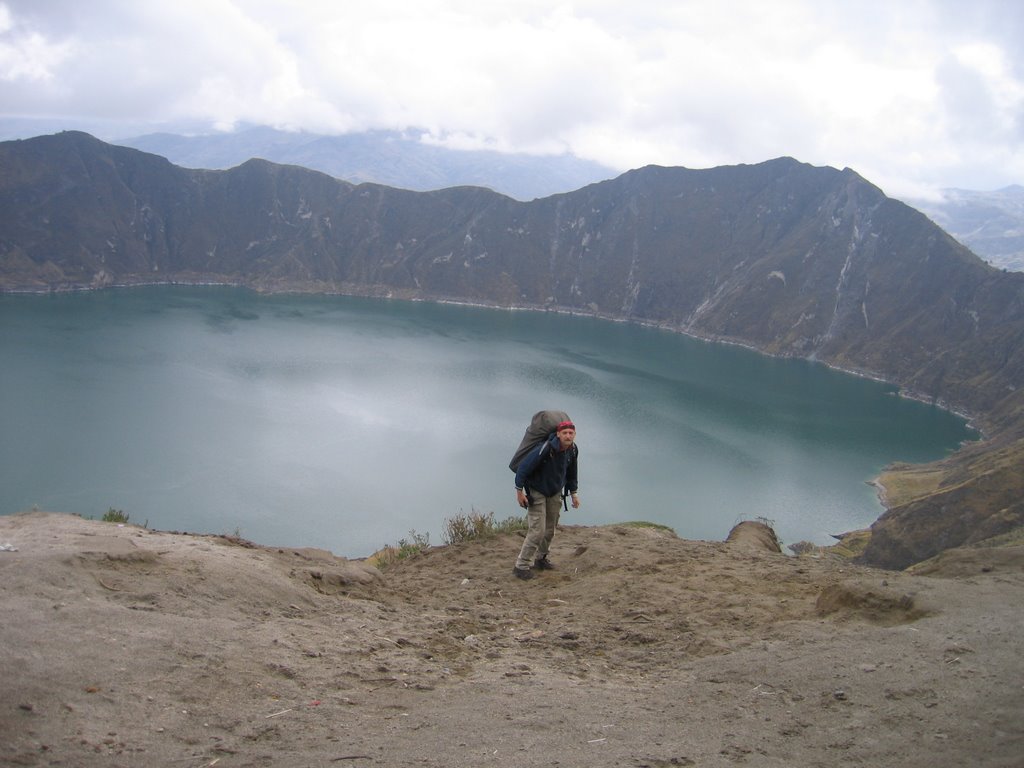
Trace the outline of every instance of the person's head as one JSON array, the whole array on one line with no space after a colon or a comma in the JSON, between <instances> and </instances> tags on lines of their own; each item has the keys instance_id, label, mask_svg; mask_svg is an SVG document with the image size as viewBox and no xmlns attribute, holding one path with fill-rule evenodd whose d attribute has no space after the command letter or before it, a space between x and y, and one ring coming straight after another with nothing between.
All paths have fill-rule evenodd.
<instances>
[{"instance_id":1,"label":"person's head","mask_svg":"<svg viewBox=\"0 0 1024 768\"><path fill-rule=\"evenodd\" d=\"M570 421L564 421L559 423L556 429L556 433L563 451L573 444L576 433L575 425Z\"/></svg>"}]
</instances>

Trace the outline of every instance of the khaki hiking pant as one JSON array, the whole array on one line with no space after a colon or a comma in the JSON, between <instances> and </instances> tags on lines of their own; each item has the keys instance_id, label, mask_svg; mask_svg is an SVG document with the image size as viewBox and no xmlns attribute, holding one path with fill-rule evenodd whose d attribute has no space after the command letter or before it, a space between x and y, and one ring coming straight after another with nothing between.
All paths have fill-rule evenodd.
<instances>
[{"instance_id":1,"label":"khaki hiking pant","mask_svg":"<svg viewBox=\"0 0 1024 768\"><path fill-rule=\"evenodd\" d=\"M531 502L527 511L528 529L522 547L515 565L516 568L525 569L531 568L536 560L547 556L562 510L562 498L560 494L545 497L534 491L530 493Z\"/></svg>"}]
</instances>

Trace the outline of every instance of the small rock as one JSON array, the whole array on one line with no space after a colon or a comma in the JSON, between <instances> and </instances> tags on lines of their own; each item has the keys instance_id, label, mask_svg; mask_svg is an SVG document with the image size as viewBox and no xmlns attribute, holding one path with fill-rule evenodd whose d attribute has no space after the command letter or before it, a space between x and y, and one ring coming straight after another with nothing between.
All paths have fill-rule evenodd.
<instances>
[{"instance_id":1,"label":"small rock","mask_svg":"<svg viewBox=\"0 0 1024 768\"><path fill-rule=\"evenodd\" d=\"M526 642L539 639L545 635L545 631L537 629L518 636L515 638L520 642Z\"/></svg>"},{"instance_id":2,"label":"small rock","mask_svg":"<svg viewBox=\"0 0 1024 768\"><path fill-rule=\"evenodd\" d=\"M846 692L842 689L836 689L832 694L834 699L840 701L846 701L848 698Z\"/></svg>"}]
</instances>

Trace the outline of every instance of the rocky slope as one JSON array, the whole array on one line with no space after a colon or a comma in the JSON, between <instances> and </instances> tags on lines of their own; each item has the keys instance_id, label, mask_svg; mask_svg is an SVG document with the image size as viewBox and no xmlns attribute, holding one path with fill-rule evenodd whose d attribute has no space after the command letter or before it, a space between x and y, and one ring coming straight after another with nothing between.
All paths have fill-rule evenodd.
<instances>
[{"instance_id":1,"label":"rocky slope","mask_svg":"<svg viewBox=\"0 0 1024 768\"><path fill-rule=\"evenodd\" d=\"M944 463L932 488L907 482L925 494L906 494L880 522L864 556L871 562L899 568L976 536L1002 533L1024 522L1024 477L1012 471L993 474L972 458L995 449L1019 457L1024 389L1024 275L992 269L914 209L893 200L849 169L815 168L785 157L757 165L703 170L648 167L569 193L522 203L481 188L463 187L419 194L370 184L356 186L309 170L254 160L227 171L185 170L157 157L72 132L0 145L0 288L43 290L163 281L225 281L264 290L314 290L558 309L657 324L698 336L739 342L772 354L804 357L899 383L908 392L973 414L995 441ZM930 520L963 514L967 520L932 531ZM899 514L915 519L915 525L893 525Z\"/></svg>"}]
</instances>

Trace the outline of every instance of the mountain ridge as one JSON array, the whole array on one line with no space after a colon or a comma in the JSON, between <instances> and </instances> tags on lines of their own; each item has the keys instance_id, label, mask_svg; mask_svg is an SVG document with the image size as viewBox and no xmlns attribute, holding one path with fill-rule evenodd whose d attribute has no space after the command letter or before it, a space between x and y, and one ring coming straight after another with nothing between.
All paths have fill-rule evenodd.
<instances>
[{"instance_id":1,"label":"mountain ridge","mask_svg":"<svg viewBox=\"0 0 1024 768\"><path fill-rule=\"evenodd\" d=\"M616 175L615 171L605 166L570 155L538 156L502 153L495 150L453 150L426 142L427 132L374 130L361 133L334 135L282 131L263 126L253 126L230 133L187 136L168 133L155 133L117 140L112 143L164 156L177 165L192 168L229 169L252 157L259 157L282 164L299 165L356 184L367 182L420 191L468 185L495 188L495 178L500 179L500 193L525 201L580 187Z\"/></svg>"},{"instance_id":2,"label":"mountain ridge","mask_svg":"<svg viewBox=\"0 0 1024 768\"><path fill-rule=\"evenodd\" d=\"M429 131L411 128L404 131L374 130L337 135L280 130L263 125L243 125L230 132L209 133L208 129L192 126L126 136L123 130L116 135L108 124L79 128L105 137L104 141L164 156L177 165L190 168L229 169L252 157L319 170L352 183L368 182L421 191L468 185L485 187L523 201L575 190L594 182L615 177L620 171L567 154L538 156L487 149L453 149L433 141ZM982 258L998 268L1024 272L1024 186L1012 185L997 190L985 191L950 188L939 190L939 198L905 195L898 198L922 212ZM57 120L0 119L0 139L28 138L66 128Z\"/></svg>"},{"instance_id":3,"label":"mountain ridge","mask_svg":"<svg viewBox=\"0 0 1024 768\"><path fill-rule=\"evenodd\" d=\"M574 312L653 324L703 338L741 343L770 354L810 359L899 384L906 393L968 413L1017 456L1024 417L1024 276L988 266L915 209L888 197L852 170L815 167L790 158L703 170L648 166L568 192L524 203L477 186L417 192L368 183L356 185L304 168L253 159L227 171L182 169L159 157L71 132L0 145L0 289L72 289L147 282L227 282L261 290L305 290L479 303ZM905 498L879 521L865 556L872 563L900 567L935 554L921 535L909 547L902 532L887 545L887 529L909 503L916 519L947 498L933 493L922 499ZM961 532L965 544L982 531L998 534L1024 522L1024 504L1012 501L998 508L977 504L978 523ZM991 473L961 475L966 457L949 463L948 480L976 498L991 497ZM1024 481L1009 476L1000 481L1012 500Z\"/></svg>"}]
</instances>

